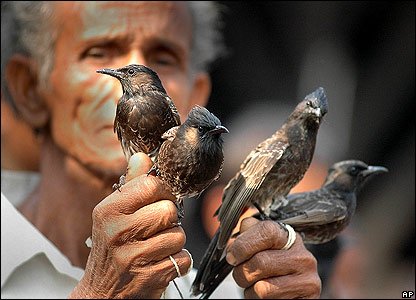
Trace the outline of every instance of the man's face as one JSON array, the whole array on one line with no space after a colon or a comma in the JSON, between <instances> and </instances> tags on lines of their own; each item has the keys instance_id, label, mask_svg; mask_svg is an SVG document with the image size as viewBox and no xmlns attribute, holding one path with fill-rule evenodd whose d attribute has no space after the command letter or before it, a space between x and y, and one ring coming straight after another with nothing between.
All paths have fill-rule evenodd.
<instances>
[{"instance_id":1,"label":"man's face","mask_svg":"<svg viewBox=\"0 0 416 300\"><path fill-rule=\"evenodd\" d=\"M191 28L191 18L185 4L178 2L62 2L56 5L57 22L59 33L55 47L55 57L54 66L49 78L50 83L49 88L40 90L50 110L51 133L56 144L72 157L91 168L110 175L120 175L124 170L126 163L120 144L113 130L113 124L117 102L122 94L121 86L117 79L96 73L96 70L104 68L117 68L134 63L147 65L158 73L165 88L174 101L183 120L191 106L191 95L194 83L190 68Z\"/></svg>"}]
</instances>

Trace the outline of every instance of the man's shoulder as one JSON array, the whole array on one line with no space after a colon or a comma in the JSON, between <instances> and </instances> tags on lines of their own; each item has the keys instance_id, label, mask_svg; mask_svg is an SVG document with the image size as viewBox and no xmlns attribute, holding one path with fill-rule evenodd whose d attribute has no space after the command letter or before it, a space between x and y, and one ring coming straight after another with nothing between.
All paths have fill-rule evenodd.
<instances>
[{"instance_id":1,"label":"man's shoulder","mask_svg":"<svg viewBox=\"0 0 416 300\"><path fill-rule=\"evenodd\" d=\"M34 189L38 184L41 178L39 172L27 171L21 171L9 170L1 169L1 191L7 198L15 207L19 206L23 201Z\"/></svg>"},{"instance_id":2,"label":"man's shoulder","mask_svg":"<svg viewBox=\"0 0 416 300\"><path fill-rule=\"evenodd\" d=\"M67 258L45 237L16 209L2 192L1 193L1 292L1 297L45 298L56 297L58 292L62 292L61 297L66 297L68 289L75 286L76 282L82 277L83 270L72 266ZM37 287L32 286L35 282ZM49 288L54 285L54 289ZM54 294L49 294L50 290Z\"/></svg>"}]
</instances>

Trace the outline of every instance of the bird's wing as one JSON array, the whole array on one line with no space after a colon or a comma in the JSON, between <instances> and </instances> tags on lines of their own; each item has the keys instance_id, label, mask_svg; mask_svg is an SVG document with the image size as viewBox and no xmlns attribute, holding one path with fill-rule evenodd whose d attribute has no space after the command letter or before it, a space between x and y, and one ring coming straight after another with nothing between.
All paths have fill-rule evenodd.
<instances>
[{"instance_id":1,"label":"bird's wing","mask_svg":"<svg viewBox=\"0 0 416 300\"><path fill-rule=\"evenodd\" d=\"M213 291L218 283L228 274L231 269L226 268L224 274L221 266L226 262L223 256L225 247L237 223L245 208L249 206L256 190L260 187L266 176L271 169L281 157L287 147L287 143L277 141L273 144L264 142L258 145L258 147L250 153L240 167L240 171L230 181L224 189L223 200L222 204L215 214L219 216L220 226L205 253L200 265L196 278L193 283L193 293L196 295L202 292L207 296ZM215 277L219 280L216 284Z\"/></svg>"},{"instance_id":2,"label":"bird's wing","mask_svg":"<svg viewBox=\"0 0 416 300\"><path fill-rule=\"evenodd\" d=\"M166 99L173 114L173 116L175 120L175 122L179 125L181 124L180 117L179 113L174 103L170 97L168 96L167 95Z\"/></svg>"},{"instance_id":3,"label":"bird's wing","mask_svg":"<svg viewBox=\"0 0 416 300\"><path fill-rule=\"evenodd\" d=\"M291 197L288 197L288 205L282 207L279 213L283 216L278 221L292 225L320 225L344 219L347 213L347 206L341 195L335 194L324 194L318 190L312 193L298 193Z\"/></svg>"},{"instance_id":4,"label":"bird's wing","mask_svg":"<svg viewBox=\"0 0 416 300\"><path fill-rule=\"evenodd\" d=\"M172 141L174 139L179 128L179 126L174 126L176 127L173 127L169 129L165 132L162 135L162 139L168 140Z\"/></svg>"},{"instance_id":5,"label":"bird's wing","mask_svg":"<svg viewBox=\"0 0 416 300\"><path fill-rule=\"evenodd\" d=\"M131 138L131 135L135 135L138 129L137 128L133 128L131 124L136 125L140 119L141 115L136 105L134 105L134 99L128 98L124 94L118 103L117 108L116 116L114 120L114 125L113 129L117 134L118 139L121 143L123 151L126 156L127 160L131 157L130 156L139 151L145 151L140 146L136 139ZM123 103L127 102L131 102L131 105L120 105L121 101ZM123 128L123 124L129 124L128 130L127 128ZM128 135L125 138L124 135Z\"/></svg>"},{"instance_id":6,"label":"bird's wing","mask_svg":"<svg viewBox=\"0 0 416 300\"><path fill-rule=\"evenodd\" d=\"M218 243L219 247L225 247L232 232L245 208L251 205L253 196L260 187L269 172L282 156L289 145L285 142L274 141L273 143L267 143L266 140L250 153L242 164L239 171L236 175L227 185L224 190L223 199L222 204L218 211L218 218L220 222L221 232Z\"/></svg>"}]
</instances>

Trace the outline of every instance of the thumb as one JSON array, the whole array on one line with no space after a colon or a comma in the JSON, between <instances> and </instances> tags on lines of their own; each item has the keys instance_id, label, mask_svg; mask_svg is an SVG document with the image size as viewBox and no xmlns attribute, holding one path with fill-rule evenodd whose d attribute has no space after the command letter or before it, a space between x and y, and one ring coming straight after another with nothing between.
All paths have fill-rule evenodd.
<instances>
[{"instance_id":1,"label":"thumb","mask_svg":"<svg viewBox=\"0 0 416 300\"><path fill-rule=\"evenodd\" d=\"M131 156L127 169L126 176L126 182L127 182L134 178L139 176L140 175L145 174L149 171L153 164L152 160L145 153L139 152Z\"/></svg>"},{"instance_id":2,"label":"thumb","mask_svg":"<svg viewBox=\"0 0 416 300\"><path fill-rule=\"evenodd\" d=\"M242 220L240 227L240 233L247 231L249 228L260 222L258 219L251 217L247 217Z\"/></svg>"}]
</instances>

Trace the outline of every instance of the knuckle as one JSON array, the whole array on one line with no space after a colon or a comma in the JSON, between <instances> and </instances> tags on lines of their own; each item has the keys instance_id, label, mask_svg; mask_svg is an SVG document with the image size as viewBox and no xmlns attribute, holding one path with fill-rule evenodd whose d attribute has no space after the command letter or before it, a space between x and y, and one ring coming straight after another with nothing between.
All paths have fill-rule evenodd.
<instances>
[{"instance_id":1,"label":"knuckle","mask_svg":"<svg viewBox=\"0 0 416 300\"><path fill-rule=\"evenodd\" d=\"M169 221L176 220L178 212L177 213L177 208L173 202L169 200L163 201L164 205L163 206L164 212L168 218L166 219Z\"/></svg>"},{"instance_id":2,"label":"knuckle","mask_svg":"<svg viewBox=\"0 0 416 300\"><path fill-rule=\"evenodd\" d=\"M266 221L260 222L260 230L262 233L263 234L267 236L274 235L278 234L277 230L276 225L273 221L268 220Z\"/></svg>"},{"instance_id":3,"label":"knuckle","mask_svg":"<svg viewBox=\"0 0 416 300\"><path fill-rule=\"evenodd\" d=\"M141 195L145 198L149 198L150 197L158 192L158 180L155 176L151 176L141 175L135 180L139 180L139 184L134 184L132 188L133 190L134 188L133 194L140 195Z\"/></svg>"},{"instance_id":4,"label":"knuckle","mask_svg":"<svg viewBox=\"0 0 416 300\"><path fill-rule=\"evenodd\" d=\"M236 283L242 288L247 288L252 285L251 284L247 277L246 279L243 265L239 265L239 266L234 267L232 274L233 277Z\"/></svg>"},{"instance_id":5,"label":"knuckle","mask_svg":"<svg viewBox=\"0 0 416 300\"><path fill-rule=\"evenodd\" d=\"M186 242L186 235L182 227L179 226L174 228L178 233L176 239L176 244L180 245L181 248L183 248Z\"/></svg>"},{"instance_id":6,"label":"knuckle","mask_svg":"<svg viewBox=\"0 0 416 300\"><path fill-rule=\"evenodd\" d=\"M266 221L260 222L260 226L259 235L260 235L262 240L267 241L267 243L270 243L270 248L274 247L279 248L285 244L286 240L283 230L281 230L278 224L272 221L268 220Z\"/></svg>"},{"instance_id":7,"label":"knuckle","mask_svg":"<svg viewBox=\"0 0 416 300\"><path fill-rule=\"evenodd\" d=\"M259 298L266 298L271 292L271 284L266 281L262 280L260 280L254 284L254 291Z\"/></svg>"},{"instance_id":8,"label":"knuckle","mask_svg":"<svg viewBox=\"0 0 416 300\"><path fill-rule=\"evenodd\" d=\"M259 234L260 234L262 240L268 240L273 237L273 239L279 235L278 229L276 228L276 224L272 221L262 221L264 222L260 222Z\"/></svg>"},{"instance_id":9,"label":"knuckle","mask_svg":"<svg viewBox=\"0 0 416 300\"><path fill-rule=\"evenodd\" d=\"M269 256L262 252L260 252L255 254L252 258L240 265L234 268L234 274L233 272L234 279L238 282L241 287L245 288L251 286L255 282L263 277L268 274L268 270Z\"/></svg>"},{"instance_id":10,"label":"knuckle","mask_svg":"<svg viewBox=\"0 0 416 300\"><path fill-rule=\"evenodd\" d=\"M164 244L169 246L174 253L178 252L182 250L186 242L186 236L185 232L181 226L177 226L167 230L163 232L160 241Z\"/></svg>"},{"instance_id":11,"label":"knuckle","mask_svg":"<svg viewBox=\"0 0 416 300\"><path fill-rule=\"evenodd\" d=\"M183 250L180 253L180 257L177 259L176 260L178 263L180 269L180 273L183 275L187 274L190 269L191 265L193 264L192 259L190 255L187 251Z\"/></svg>"},{"instance_id":12,"label":"knuckle","mask_svg":"<svg viewBox=\"0 0 416 300\"><path fill-rule=\"evenodd\" d=\"M309 255L308 255L311 268L314 270L317 270L318 268L318 264L317 260L313 255L313 254L309 252Z\"/></svg>"},{"instance_id":13,"label":"knuckle","mask_svg":"<svg viewBox=\"0 0 416 300\"><path fill-rule=\"evenodd\" d=\"M157 198L162 199L162 198L171 200L175 200L175 198L170 191L167 186L161 179L155 176L148 176L144 174L138 177L141 183L140 185L134 185L134 190L135 188L134 194L142 195L143 198L150 198L148 199Z\"/></svg>"},{"instance_id":14,"label":"knuckle","mask_svg":"<svg viewBox=\"0 0 416 300\"><path fill-rule=\"evenodd\" d=\"M247 264L250 270L264 270L269 264L267 263L270 263L269 259L270 257L263 252L257 252L247 263Z\"/></svg>"},{"instance_id":15,"label":"knuckle","mask_svg":"<svg viewBox=\"0 0 416 300\"><path fill-rule=\"evenodd\" d=\"M115 268L118 274L126 274L128 271L128 266L134 265L129 261L128 256L123 249L119 248L114 248L109 252L109 257L111 257L112 263L112 265L116 267Z\"/></svg>"},{"instance_id":16,"label":"knuckle","mask_svg":"<svg viewBox=\"0 0 416 300\"><path fill-rule=\"evenodd\" d=\"M107 214L106 211L107 211L105 207L102 203L98 203L94 208L92 212L92 217L93 221L98 222L104 218Z\"/></svg>"},{"instance_id":17,"label":"knuckle","mask_svg":"<svg viewBox=\"0 0 416 300\"><path fill-rule=\"evenodd\" d=\"M312 292L314 296L319 297L322 291L322 282L319 276L316 274L315 278Z\"/></svg>"},{"instance_id":18,"label":"knuckle","mask_svg":"<svg viewBox=\"0 0 416 300\"><path fill-rule=\"evenodd\" d=\"M303 292L305 297L308 298L317 298L320 296L321 292L322 285L319 276L313 276L308 281L303 284Z\"/></svg>"},{"instance_id":19,"label":"knuckle","mask_svg":"<svg viewBox=\"0 0 416 300\"><path fill-rule=\"evenodd\" d=\"M307 250L299 256L297 260L298 260L301 265L305 267L304 268L305 270L309 270L315 272L317 269L317 261L315 257Z\"/></svg>"},{"instance_id":20,"label":"knuckle","mask_svg":"<svg viewBox=\"0 0 416 300\"><path fill-rule=\"evenodd\" d=\"M98 234L104 239L108 242L112 243L111 242L119 233L119 225L118 227L114 219L115 218L111 218L105 205L98 204L93 210L92 214L93 226L93 233Z\"/></svg>"}]
</instances>

